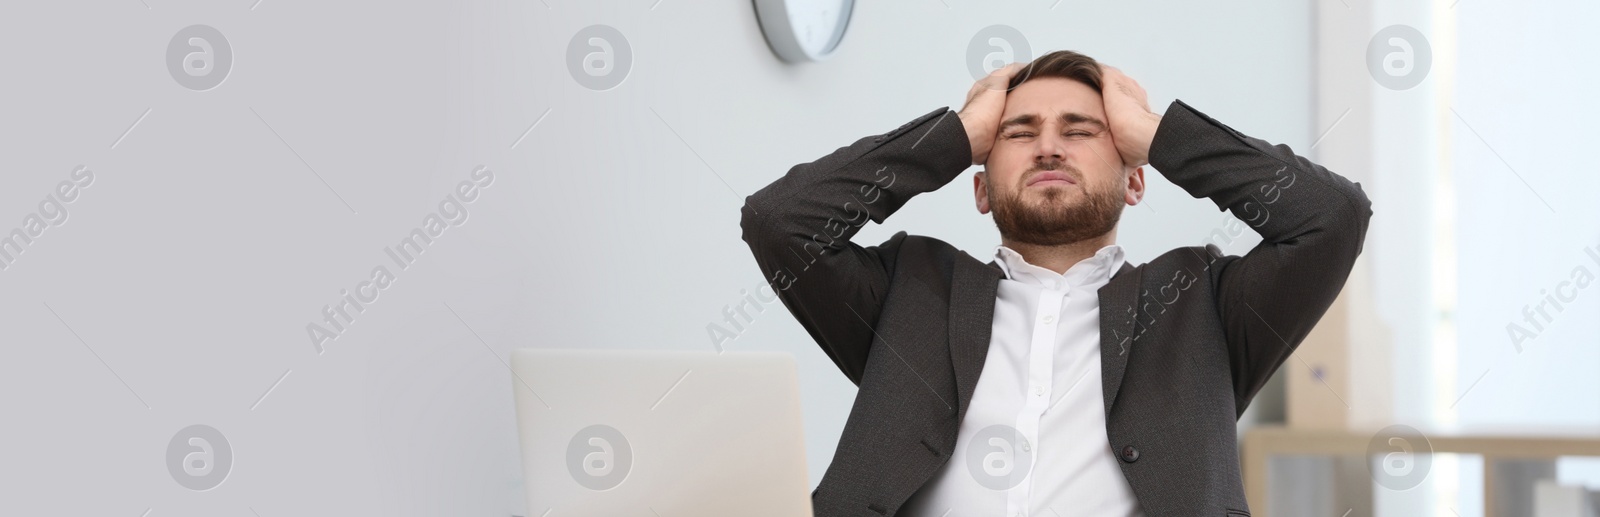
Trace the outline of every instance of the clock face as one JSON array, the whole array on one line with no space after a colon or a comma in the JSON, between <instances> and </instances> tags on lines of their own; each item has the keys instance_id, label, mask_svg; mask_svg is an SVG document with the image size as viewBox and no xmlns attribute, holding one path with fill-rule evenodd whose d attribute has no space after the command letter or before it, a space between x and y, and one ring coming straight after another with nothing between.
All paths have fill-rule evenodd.
<instances>
[{"instance_id":1,"label":"clock face","mask_svg":"<svg viewBox=\"0 0 1600 517\"><path fill-rule=\"evenodd\" d=\"M802 48L810 55L826 55L834 49L842 37L851 12L853 0L793 0L785 2L789 11L791 23Z\"/></svg>"},{"instance_id":2,"label":"clock face","mask_svg":"<svg viewBox=\"0 0 1600 517\"><path fill-rule=\"evenodd\" d=\"M817 61L829 57L837 47L844 34L853 9L853 0L754 0L761 27L769 44L780 57L790 62Z\"/></svg>"}]
</instances>

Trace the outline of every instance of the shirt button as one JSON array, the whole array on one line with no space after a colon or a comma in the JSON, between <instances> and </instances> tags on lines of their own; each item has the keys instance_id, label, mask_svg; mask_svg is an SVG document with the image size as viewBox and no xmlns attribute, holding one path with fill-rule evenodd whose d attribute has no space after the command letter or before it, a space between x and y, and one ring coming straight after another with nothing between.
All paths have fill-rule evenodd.
<instances>
[{"instance_id":1,"label":"shirt button","mask_svg":"<svg viewBox=\"0 0 1600 517\"><path fill-rule=\"evenodd\" d=\"M1044 393L1044 388L1040 385L1033 385L1033 391L1034 395L1038 396L1042 396Z\"/></svg>"},{"instance_id":2,"label":"shirt button","mask_svg":"<svg viewBox=\"0 0 1600 517\"><path fill-rule=\"evenodd\" d=\"M1055 320L1055 316L1047 314L1040 319L1045 324L1052 324Z\"/></svg>"}]
</instances>

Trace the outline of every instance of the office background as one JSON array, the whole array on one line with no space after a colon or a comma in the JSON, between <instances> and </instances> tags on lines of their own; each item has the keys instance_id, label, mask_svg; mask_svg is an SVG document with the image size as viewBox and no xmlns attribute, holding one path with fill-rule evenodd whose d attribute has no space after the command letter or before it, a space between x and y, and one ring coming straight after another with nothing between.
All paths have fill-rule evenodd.
<instances>
[{"instance_id":1,"label":"office background","mask_svg":"<svg viewBox=\"0 0 1600 517\"><path fill-rule=\"evenodd\" d=\"M945 105L958 109L971 82L967 47L980 28L1004 24L1022 32L1033 54L1073 48L1121 68L1145 85L1157 111L1178 97L1244 133L1285 144L1365 186L1376 212L1361 263L1340 301L1336 345L1308 344L1240 425L1279 424L1300 410L1311 420L1369 432L1396 423L1423 429L1550 428L1600 432L1600 294L1560 287L1580 268L1600 271L1586 249L1600 249L1598 179L1582 157L1593 140L1596 35L1587 25L1600 8L1583 2L1240 0L1226 3L936 0L858 3L836 55L822 63L784 64L768 48L750 2L688 0L456 2L110 0L13 3L0 8L0 55L7 68L0 122L0 229L9 234L36 213L48 226L0 271L0 400L6 422L0 448L0 512L90 515L529 515L518 458L508 351L520 347L778 350L797 357L812 485L831 459L855 390L778 302L766 304L720 345L707 330L764 282L739 237L737 211L745 196L801 163ZM1244 254L1258 239L1215 240L1228 216L1148 171L1148 201L1125 210L1118 239L1136 264L1174 247L1214 242L1231 254ZM898 230L940 237L984 259L999 241L990 219L973 210L970 170L944 189L918 198L883 226L869 225L856 241L875 244ZM1481 466L1467 456L1440 462L1419 490L1377 494L1379 515L1481 515ZM169 440L196 423L219 431L234 456L223 482L202 492L176 483L164 460ZM567 61L572 36L595 24L613 28L632 55L619 84L600 90L576 80ZM1382 84L1368 68L1369 43L1396 24L1416 29L1433 53L1418 85ZM169 42L200 24L228 43L220 84L198 84L170 68ZM306 330L383 265L394 279L332 339L316 339ZM1530 340L1515 343L1506 331L1550 293L1572 293ZM400 269L389 252L432 214L447 221L443 232ZM1600 469L1575 458L1557 464L1563 483L1600 486ZM478 185L470 201L456 190L464 180Z\"/></svg>"}]
</instances>

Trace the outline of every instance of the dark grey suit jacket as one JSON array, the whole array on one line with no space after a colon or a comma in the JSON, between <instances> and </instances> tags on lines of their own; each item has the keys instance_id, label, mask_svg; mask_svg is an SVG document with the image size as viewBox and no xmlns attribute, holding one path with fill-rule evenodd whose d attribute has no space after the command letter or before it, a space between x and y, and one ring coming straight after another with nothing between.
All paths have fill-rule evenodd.
<instances>
[{"instance_id":1,"label":"dark grey suit jacket","mask_svg":"<svg viewBox=\"0 0 1600 517\"><path fill-rule=\"evenodd\" d=\"M1193 196L1208 198L1262 235L1263 241L1244 256L1223 255L1215 245L1176 248L1140 266L1124 265L1100 291L1101 350L1108 443L1143 510L1150 516L1248 515L1236 445L1236 422L1250 400L1311 330L1337 296L1361 250L1372 209L1360 186L1293 153L1289 148L1246 136L1176 100L1165 113L1150 148L1150 165ZM764 274L791 312L859 390L832 462L812 497L816 516L891 516L953 456L958 431L985 361L1001 270L937 239L900 232L878 246L857 246L850 238L869 220L880 224L915 195L942 187L971 165L971 149L961 121L949 108L939 108L887 133L863 138L813 162L793 166L784 176L747 198L742 210L742 232Z\"/></svg>"}]
</instances>

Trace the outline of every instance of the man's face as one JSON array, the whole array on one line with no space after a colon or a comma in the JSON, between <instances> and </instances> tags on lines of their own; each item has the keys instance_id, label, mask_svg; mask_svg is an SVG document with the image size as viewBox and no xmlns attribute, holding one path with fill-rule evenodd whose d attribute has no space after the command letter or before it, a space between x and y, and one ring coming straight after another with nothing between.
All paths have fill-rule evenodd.
<instances>
[{"instance_id":1,"label":"man's face","mask_svg":"<svg viewBox=\"0 0 1600 517\"><path fill-rule=\"evenodd\" d=\"M1125 204L1135 204L1143 193L1142 170L1125 170L1106 121L1101 95L1089 86L1075 80L1052 77L1031 79L1008 93L997 138L985 164L985 171L977 176L975 186L979 213L993 212L1001 234L1010 240L1037 245L1062 245L1102 235L1114 229Z\"/></svg>"}]
</instances>

